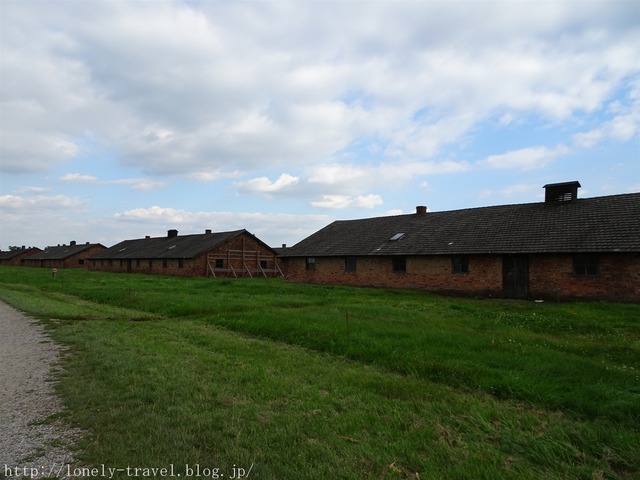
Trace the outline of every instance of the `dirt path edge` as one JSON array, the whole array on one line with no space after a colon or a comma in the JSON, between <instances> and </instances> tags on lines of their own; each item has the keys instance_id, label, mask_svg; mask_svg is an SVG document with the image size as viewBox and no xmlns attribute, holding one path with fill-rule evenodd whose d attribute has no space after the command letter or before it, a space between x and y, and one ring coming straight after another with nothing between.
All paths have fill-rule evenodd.
<instances>
[{"instance_id":1,"label":"dirt path edge","mask_svg":"<svg viewBox=\"0 0 640 480\"><path fill-rule=\"evenodd\" d=\"M72 428L61 418L56 417L64 410L63 403L54 390L55 374L59 366L62 348L53 342L39 322L0 301L0 426L0 479L43 478L70 478L64 475L74 463L72 447L82 432Z\"/></svg>"}]
</instances>

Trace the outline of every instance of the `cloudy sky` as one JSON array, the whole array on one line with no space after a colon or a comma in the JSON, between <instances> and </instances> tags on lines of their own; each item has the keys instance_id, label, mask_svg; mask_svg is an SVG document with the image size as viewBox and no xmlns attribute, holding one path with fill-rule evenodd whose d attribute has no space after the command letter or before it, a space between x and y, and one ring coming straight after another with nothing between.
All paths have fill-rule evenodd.
<instances>
[{"instance_id":1,"label":"cloudy sky","mask_svg":"<svg viewBox=\"0 0 640 480\"><path fill-rule=\"evenodd\" d=\"M124 239L163 235L172 227L184 234L246 229L273 246L292 245L334 220L414 212L416 205L427 205L430 211L541 201L544 184L577 180L583 185L578 195L588 197L640 191L640 4L637 0L493 1L478 0L428 1L250 1L0 0L0 249L15 245L47 246L77 241L112 245Z\"/></svg>"}]
</instances>

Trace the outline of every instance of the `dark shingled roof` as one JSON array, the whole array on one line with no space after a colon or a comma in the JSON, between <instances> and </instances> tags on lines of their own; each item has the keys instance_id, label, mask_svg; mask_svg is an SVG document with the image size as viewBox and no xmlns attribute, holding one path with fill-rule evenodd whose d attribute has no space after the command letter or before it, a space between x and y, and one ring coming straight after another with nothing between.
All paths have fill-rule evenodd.
<instances>
[{"instance_id":1,"label":"dark shingled roof","mask_svg":"<svg viewBox=\"0 0 640 480\"><path fill-rule=\"evenodd\" d=\"M565 202L516 204L420 214L413 214L334 222L286 250L282 257L319 256L485 254L588 252L640 252L640 193L634 193L581 199ZM390 240L398 233L405 233L399 240Z\"/></svg>"},{"instance_id":2,"label":"dark shingled roof","mask_svg":"<svg viewBox=\"0 0 640 480\"><path fill-rule=\"evenodd\" d=\"M91 256L90 260L103 259L167 259L194 258L213 249L239 235L246 233L251 234L244 229L235 231L178 236L168 237L170 236L128 240L123 241L103 251Z\"/></svg>"},{"instance_id":3,"label":"dark shingled roof","mask_svg":"<svg viewBox=\"0 0 640 480\"><path fill-rule=\"evenodd\" d=\"M42 250L36 247L24 247L16 249L7 251L0 251L0 260L10 260L21 255L30 256Z\"/></svg>"},{"instance_id":4,"label":"dark shingled roof","mask_svg":"<svg viewBox=\"0 0 640 480\"><path fill-rule=\"evenodd\" d=\"M23 250L11 250L9 251L0 251L0 260L9 260L15 258L15 257L25 253L25 251Z\"/></svg>"},{"instance_id":5,"label":"dark shingled roof","mask_svg":"<svg viewBox=\"0 0 640 480\"><path fill-rule=\"evenodd\" d=\"M98 243L90 244L92 243L86 243L84 244L67 245L57 246L48 246L42 251L30 256L26 257L27 260L62 260L76 255L97 246L105 247Z\"/></svg>"}]
</instances>

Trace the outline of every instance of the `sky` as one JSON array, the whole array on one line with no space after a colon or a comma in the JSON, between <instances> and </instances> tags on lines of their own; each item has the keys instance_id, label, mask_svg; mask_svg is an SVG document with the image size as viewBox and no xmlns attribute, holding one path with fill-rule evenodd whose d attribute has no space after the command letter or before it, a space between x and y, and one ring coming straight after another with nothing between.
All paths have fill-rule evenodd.
<instances>
[{"instance_id":1,"label":"sky","mask_svg":"<svg viewBox=\"0 0 640 480\"><path fill-rule=\"evenodd\" d=\"M176 228L180 235L246 229L271 246L293 245L333 221L415 212L417 204L434 211L543 201L544 184L578 180L580 198L640 191L640 2L636 0L505 0L379 1L276 0L250 1L0 0L0 248L91 242L111 246L125 239L162 236Z\"/></svg>"}]
</instances>

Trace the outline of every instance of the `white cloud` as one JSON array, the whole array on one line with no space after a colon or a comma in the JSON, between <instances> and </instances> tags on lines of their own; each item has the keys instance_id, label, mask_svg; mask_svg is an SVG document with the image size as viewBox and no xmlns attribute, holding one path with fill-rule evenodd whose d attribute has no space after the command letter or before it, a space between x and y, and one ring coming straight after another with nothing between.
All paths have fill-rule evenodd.
<instances>
[{"instance_id":1,"label":"white cloud","mask_svg":"<svg viewBox=\"0 0 640 480\"><path fill-rule=\"evenodd\" d=\"M157 222L158 220L162 223L177 224L181 224L188 220L190 213L183 210L179 210L171 208L165 208L157 206L153 206L148 208L138 208L119 213L114 214L114 218L118 220L133 221L138 221Z\"/></svg>"},{"instance_id":2,"label":"white cloud","mask_svg":"<svg viewBox=\"0 0 640 480\"><path fill-rule=\"evenodd\" d=\"M240 182L236 183L236 186L245 191L257 193L276 193L287 189L295 185L299 182L299 178L285 173L284 172L274 183L266 177L255 178L244 182Z\"/></svg>"},{"instance_id":3,"label":"white cloud","mask_svg":"<svg viewBox=\"0 0 640 480\"><path fill-rule=\"evenodd\" d=\"M365 165L351 165L345 164L333 163L331 164L321 164L311 167L308 172L308 182L327 185L334 185L344 183L352 183L357 182L361 179L368 177L372 174L372 167Z\"/></svg>"},{"instance_id":4,"label":"white cloud","mask_svg":"<svg viewBox=\"0 0 640 480\"><path fill-rule=\"evenodd\" d=\"M629 2L591 2L576 9L573 2L547 2L543 5L479 2L465 5L465 9L433 2L341 4L265 2L261 4L223 3L199 5L175 2L94 2L87 6L77 2L40 6L34 11L32 2L12 2L3 6L2 170L7 171L37 171L83 154L82 137L89 132L127 164L154 174L179 173L192 176L225 168L254 171L264 167L324 162L362 137L374 135L386 142L385 157L406 160L430 158L464 138L478 123L495 114L513 120L534 114L552 122L599 108L626 77L637 74L637 28ZM610 127L622 137L628 135L626 127Z\"/></svg>"},{"instance_id":5,"label":"white cloud","mask_svg":"<svg viewBox=\"0 0 640 480\"><path fill-rule=\"evenodd\" d=\"M321 200L314 201L310 202L312 206L322 208L341 209L357 207L358 208L372 208L383 204L383 199L378 195L370 194L368 195L362 195L354 197L343 195L323 195Z\"/></svg>"},{"instance_id":6,"label":"white cloud","mask_svg":"<svg viewBox=\"0 0 640 480\"><path fill-rule=\"evenodd\" d=\"M469 169L465 162L447 161L438 162L432 161L397 161L395 162L384 162L377 164L344 164L336 163L316 165L307 169L305 173L305 179L311 184L316 184L320 186L334 188L341 192L347 193L356 191L363 192L372 188L377 185L399 187L418 177L448 173L463 172Z\"/></svg>"},{"instance_id":7,"label":"white cloud","mask_svg":"<svg viewBox=\"0 0 640 480\"><path fill-rule=\"evenodd\" d=\"M25 213L36 211L49 211L61 209L80 209L86 207L86 201L78 198L69 197L64 195L39 195L31 196L9 195L0 195L0 207L7 212L12 212L17 211Z\"/></svg>"},{"instance_id":8,"label":"white cloud","mask_svg":"<svg viewBox=\"0 0 640 480\"><path fill-rule=\"evenodd\" d=\"M33 194L31 193L42 194L47 193L52 191L51 188L47 187L31 186L24 186L16 189L17 194L18 193Z\"/></svg>"},{"instance_id":9,"label":"white cloud","mask_svg":"<svg viewBox=\"0 0 640 480\"><path fill-rule=\"evenodd\" d=\"M516 197L520 200L524 194L528 194L536 192L541 193L541 185L527 183L529 184L520 184L508 186L501 189L484 189L478 193L479 198L484 198L496 196L509 198Z\"/></svg>"},{"instance_id":10,"label":"white cloud","mask_svg":"<svg viewBox=\"0 0 640 480\"><path fill-rule=\"evenodd\" d=\"M305 169L298 177L284 172L275 182L266 177L261 177L233 184L241 191L269 196L274 194L300 198L311 198L309 205L318 208L372 208L383 203L381 195L370 193L373 188L382 185L386 188L398 189L420 176L466 171L469 167L464 163L450 161L440 162L414 162L392 162L377 164L351 164L331 163L315 165Z\"/></svg>"},{"instance_id":11,"label":"white cloud","mask_svg":"<svg viewBox=\"0 0 640 480\"><path fill-rule=\"evenodd\" d=\"M90 175L75 173L71 173L61 176L60 180L65 183L74 183L98 185L131 185L131 190L138 191L149 191L158 189L164 187L166 183L149 179L138 179L134 178L110 180L101 180L97 177Z\"/></svg>"},{"instance_id":12,"label":"white cloud","mask_svg":"<svg viewBox=\"0 0 640 480\"><path fill-rule=\"evenodd\" d=\"M629 82L629 87L626 98L618 99L611 102L607 105L606 114L610 119L601 121L600 125L588 131L578 133L573 136L573 141L577 146L585 148L590 148L601 142L609 139L620 142L628 141L639 135L640 131L640 77L637 77Z\"/></svg>"},{"instance_id":13,"label":"white cloud","mask_svg":"<svg viewBox=\"0 0 640 480\"><path fill-rule=\"evenodd\" d=\"M594 146L601 142L609 139L622 142L628 141L639 135L640 129L640 100L633 108L616 115L609 121L603 123L598 127L588 131L579 133L573 136L573 140L577 147L589 148Z\"/></svg>"},{"instance_id":14,"label":"white cloud","mask_svg":"<svg viewBox=\"0 0 640 480\"><path fill-rule=\"evenodd\" d=\"M87 223L84 217L88 210L88 202L83 199L61 195L27 194L25 195L0 195L0 224L4 226L0 231L0 240L4 249L9 245L31 245L43 247L47 245L67 241L79 223L82 228L87 228Z\"/></svg>"},{"instance_id":15,"label":"white cloud","mask_svg":"<svg viewBox=\"0 0 640 480\"><path fill-rule=\"evenodd\" d=\"M110 183L118 184L131 185L131 190L138 191L150 191L159 189L164 188L166 184L163 182L146 179L122 179L120 180L116 180Z\"/></svg>"},{"instance_id":16,"label":"white cloud","mask_svg":"<svg viewBox=\"0 0 640 480\"><path fill-rule=\"evenodd\" d=\"M40 170L46 170L53 165L71 159L79 153L79 147L71 141L57 137L45 132L34 130L29 131L30 127L26 126L22 128L18 125L5 126L5 122L0 122L0 150L2 158L0 165L1 170L8 173L22 173ZM11 112L3 109L3 116L10 116Z\"/></svg>"},{"instance_id":17,"label":"white cloud","mask_svg":"<svg viewBox=\"0 0 640 480\"><path fill-rule=\"evenodd\" d=\"M530 147L490 156L479 162L479 165L495 168L514 168L528 170L542 167L559 157L569 153L570 149L563 145L559 145L554 148L540 147Z\"/></svg>"},{"instance_id":18,"label":"white cloud","mask_svg":"<svg viewBox=\"0 0 640 480\"><path fill-rule=\"evenodd\" d=\"M97 177L90 175L75 173L68 173L59 178L62 182L77 183L97 183L99 179Z\"/></svg>"},{"instance_id":19,"label":"white cloud","mask_svg":"<svg viewBox=\"0 0 640 480\"><path fill-rule=\"evenodd\" d=\"M241 171L237 170L230 172L226 172L219 169L213 169L207 170L197 171L193 173L188 175L190 179L202 182L208 182L220 180L225 179L236 178L242 175Z\"/></svg>"}]
</instances>

